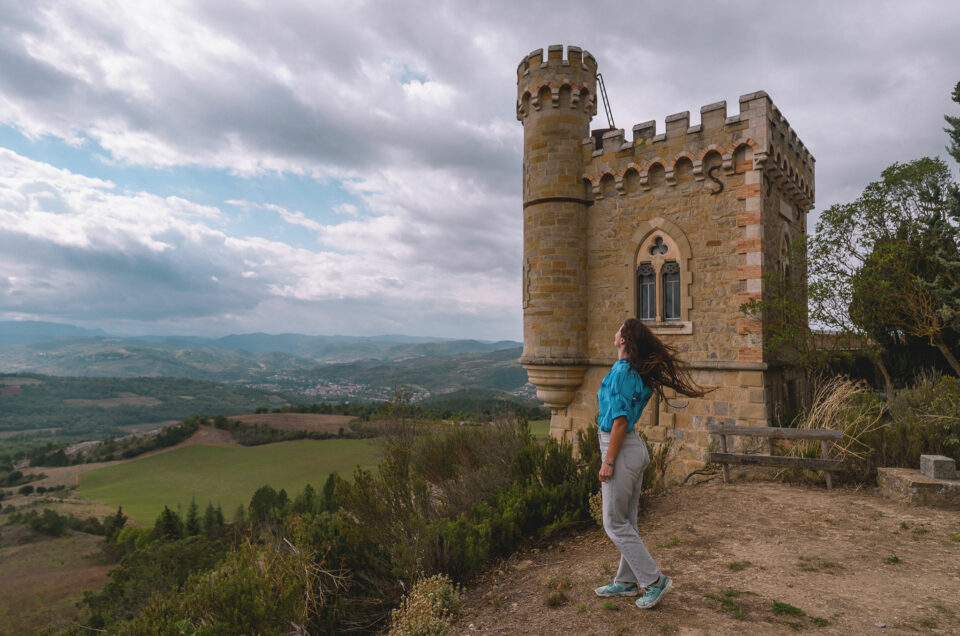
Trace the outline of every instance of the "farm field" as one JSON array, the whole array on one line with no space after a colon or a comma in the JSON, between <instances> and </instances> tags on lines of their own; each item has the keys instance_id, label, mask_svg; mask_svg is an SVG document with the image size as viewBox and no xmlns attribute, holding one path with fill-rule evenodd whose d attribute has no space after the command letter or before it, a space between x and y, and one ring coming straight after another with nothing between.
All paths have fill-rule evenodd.
<instances>
[{"instance_id":1,"label":"farm field","mask_svg":"<svg viewBox=\"0 0 960 636\"><path fill-rule=\"evenodd\" d=\"M37 634L43 627L64 627L76 611L75 604L82 599L84 590L96 589L107 582L107 572L113 567L102 563L97 559L104 538L71 531L63 537L42 539L18 545L18 537L26 533L25 527L5 528L2 543L3 557L0 561L0 634Z\"/></svg>"},{"instance_id":2,"label":"farm field","mask_svg":"<svg viewBox=\"0 0 960 636\"><path fill-rule=\"evenodd\" d=\"M277 489L284 488L291 497L308 484L319 490L331 472L337 472L348 479L356 466L372 467L378 462L382 444L375 440L302 440L251 447L192 445L148 457L87 472L79 476L79 496L105 503L113 507L120 506L138 525L151 525L165 505L174 508L178 505L185 511L194 497L202 510L210 502L221 505L227 518L231 518L239 505L247 505L256 488L267 484Z\"/></svg>"}]
</instances>

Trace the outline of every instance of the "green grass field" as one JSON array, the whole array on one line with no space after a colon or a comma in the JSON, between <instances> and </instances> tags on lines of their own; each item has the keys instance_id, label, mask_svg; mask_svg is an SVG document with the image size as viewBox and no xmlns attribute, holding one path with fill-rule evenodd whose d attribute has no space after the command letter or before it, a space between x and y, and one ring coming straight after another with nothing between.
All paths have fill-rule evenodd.
<instances>
[{"instance_id":1,"label":"green grass field","mask_svg":"<svg viewBox=\"0 0 960 636\"><path fill-rule=\"evenodd\" d=\"M203 512L208 502L221 505L229 521L240 504L248 505L255 490L266 483L276 489L284 488L292 499L308 482L319 491L332 471L350 479L355 466L372 467L378 462L382 447L380 442L373 440L304 440L249 447L195 445L123 464L98 469L81 475L79 495L122 508L139 525L151 525L166 504L174 510L179 504L184 512L194 497Z\"/></svg>"}]
</instances>

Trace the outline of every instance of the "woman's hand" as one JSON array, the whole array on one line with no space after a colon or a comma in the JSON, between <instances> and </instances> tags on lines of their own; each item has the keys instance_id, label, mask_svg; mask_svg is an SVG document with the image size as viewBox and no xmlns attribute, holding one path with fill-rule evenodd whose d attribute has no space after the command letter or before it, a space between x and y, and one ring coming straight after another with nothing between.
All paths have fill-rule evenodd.
<instances>
[{"instance_id":1,"label":"woman's hand","mask_svg":"<svg viewBox=\"0 0 960 636\"><path fill-rule=\"evenodd\" d=\"M624 416L618 416L613 420L610 436L609 445L606 453L606 457L602 457L602 463L599 475L600 482L605 482L613 476L615 461L626 434L627 424L627 418Z\"/></svg>"},{"instance_id":2,"label":"woman's hand","mask_svg":"<svg viewBox=\"0 0 960 636\"><path fill-rule=\"evenodd\" d=\"M599 473L599 479L601 482L605 482L613 476L613 467L603 460Z\"/></svg>"}]
</instances>

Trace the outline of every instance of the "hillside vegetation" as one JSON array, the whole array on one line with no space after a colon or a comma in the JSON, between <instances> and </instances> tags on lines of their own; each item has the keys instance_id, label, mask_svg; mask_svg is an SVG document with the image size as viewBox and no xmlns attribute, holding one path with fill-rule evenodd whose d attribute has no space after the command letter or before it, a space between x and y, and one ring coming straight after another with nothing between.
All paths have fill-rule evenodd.
<instances>
[{"instance_id":1,"label":"hillside vegetation","mask_svg":"<svg viewBox=\"0 0 960 636\"><path fill-rule=\"evenodd\" d=\"M81 474L79 493L84 497L101 501L113 507L120 506L140 525L151 524L166 506L186 510L193 498L203 507L209 502L222 506L229 516L242 504L246 504L255 490L266 483L294 494L309 484L322 485L333 471L349 476L356 466L367 468L376 465L383 444L375 440L304 440L248 447L194 445Z\"/></svg>"},{"instance_id":2,"label":"hillside vegetation","mask_svg":"<svg viewBox=\"0 0 960 636\"><path fill-rule=\"evenodd\" d=\"M19 386L20 393L0 396L0 433L5 437L0 443L0 456L8 456L52 443L59 446L73 442L129 435L125 427L145 428L139 425L175 421L197 413L213 415L251 412L259 408L273 408L286 403L282 396L267 391L206 381L170 378L114 378L54 377L32 375L28 376L0 376L0 385Z\"/></svg>"}]
</instances>

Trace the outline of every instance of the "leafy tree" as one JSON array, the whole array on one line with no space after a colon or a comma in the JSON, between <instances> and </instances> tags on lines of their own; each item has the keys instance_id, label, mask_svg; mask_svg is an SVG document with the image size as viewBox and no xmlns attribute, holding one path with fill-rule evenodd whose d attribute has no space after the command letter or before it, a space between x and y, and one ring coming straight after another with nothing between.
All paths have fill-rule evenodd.
<instances>
[{"instance_id":1,"label":"leafy tree","mask_svg":"<svg viewBox=\"0 0 960 636\"><path fill-rule=\"evenodd\" d=\"M941 351L959 375L960 368L944 337L949 326L936 316L922 290L943 271L934 257L939 242L933 229L938 222L947 223L948 193L955 185L947 165L939 159L923 158L904 164L894 164L882 172L881 179L868 185L856 202L832 206L823 213L810 243L811 317L815 322L834 331L863 338L868 335L873 345L866 350L884 376L889 394L892 388L892 379L883 360L889 342L905 335L923 335ZM875 278L881 275L910 284L897 289L898 303L891 304L889 285L880 284ZM877 305L892 310L890 314L869 310Z\"/></svg>"},{"instance_id":2,"label":"leafy tree","mask_svg":"<svg viewBox=\"0 0 960 636\"><path fill-rule=\"evenodd\" d=\"M942 323L949 326L956 331L960 331L960 231L960 187L954 183L948 187L946 215L933 219L931 226L931 232L935 245L933 257L940 268L934 280L924 281L925 287L939 303L938 316ZM960 164L960 117L944 115L949 127L945 130L948 134L950 141L947 151ZM960 105L960 81L952 93L952 100Z\"/></svg>"},{"instance_id":3,"label":"leafy tree","mask_svg":"<svg viewBox=\"0 0 960 636\"><path fill-rule=\"evenodd\" d=\"M823 286L806 284L808 240L805 235L796 238L789 247L784 259L791 266L763 273L763 299L753 299L741 306L741 311L754 320L764 319L764 347L773 359L801 370L808 376L816 373L830 362L846 355L848 351L860 345L864 338L856 339L855 328L837 329L837 321L827 320L815 312L811 317L811 306L821 311L830 298L825 298ZM826 338L811 328L811 318L817 324L830 324L834 337Z\"/></svg>"},{"instance_id":4,"label":"leafy tree","mask_svg":"<svg viewBox=\"0 0 960 636\"><path fill-rule=\"evenodd\" d=\"M281 508L286 499L286 494L283 490L283 497L269 485L264 485L257 490L252 497L249 506L248 514L249 520L255 523L262 523L276 519L276 511Z\"/></svg>"},{"instance_id":5,"label":"leafy tree","mask_svg":"<svg viewBox=\"0 0 960 636\"><path fill-rule=\"evenodd\" d=\"M960 366L947 343L950 328L942 322L940 301L925 283L935 280L937 273L936 261L923 256L918 248L902 240L883 240L875 245L874 250L853 279L854 294L850 308L851 316L873 336L879 338L897 333L926 339L940 351L960 376Z\"/></svg>"}]
</instances>

